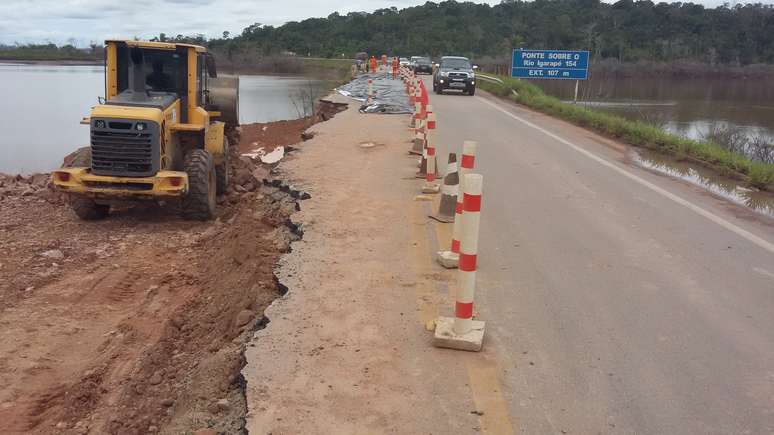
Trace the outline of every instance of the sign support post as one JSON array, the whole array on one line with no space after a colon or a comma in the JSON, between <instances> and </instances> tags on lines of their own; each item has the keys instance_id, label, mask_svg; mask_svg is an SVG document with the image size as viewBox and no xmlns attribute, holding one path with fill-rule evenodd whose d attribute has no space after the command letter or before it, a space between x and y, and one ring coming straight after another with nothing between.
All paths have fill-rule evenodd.
<instances>
[{"instance_id":1,"label":"sign support post","mask_svg":"<svg viewBox=\"0 0 774 435\"><path fill-rule=\"evenodd\" d=\"M576 80L574 91L574 103L577 104L578 98L579 80Z\"/></svg>"}]
</instances>

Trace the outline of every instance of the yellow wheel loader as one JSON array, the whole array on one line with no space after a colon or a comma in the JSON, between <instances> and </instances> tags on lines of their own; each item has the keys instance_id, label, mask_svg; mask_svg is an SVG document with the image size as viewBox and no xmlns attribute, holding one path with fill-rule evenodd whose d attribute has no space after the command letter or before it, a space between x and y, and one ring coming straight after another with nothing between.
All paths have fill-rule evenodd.
<instances>
[{"instance_id":1,"label":"yellow wheel loader","mask_svg":"<svg viewBox=\"0 0 774 435\"><path fill-rule=\"evenodd\" d=\"M184 218L204 220L212 218L216 207L216 195L225 192L228 182L228 141L224 134L226 123L238 124L238 81L230 80L231 89L212 91L218 81L214 59L203 46L160 42L106 40L105 81L105 96L81 122L90 126L90 146L79 151L67 166L52 172L52 182L56 188L70 194L70 205L79 218L91 220L107 217L112 203L139 200L179 200Z\"/></svg>"}]
</instances>

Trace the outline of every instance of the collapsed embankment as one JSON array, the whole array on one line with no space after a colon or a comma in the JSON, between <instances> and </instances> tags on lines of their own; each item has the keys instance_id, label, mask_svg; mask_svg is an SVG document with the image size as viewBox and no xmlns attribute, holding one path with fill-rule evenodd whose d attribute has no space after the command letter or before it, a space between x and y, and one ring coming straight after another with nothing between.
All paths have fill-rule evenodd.
<instances>
[{"instance_id":1,"label":"collapsed embankment","mask_svg":"<svg viewBox=\"0 0 774 435\"><path fill-rule=\"evenodd\" d=\"M0 427L4 433L184 433L202 429L235 434L243 431L245 411L244 382L240 374L244 349L254 330L266 324L262 310L284 290L274 276L275 263L301 235L288 217L298 209L301 195L276 178L273 169L245 158L233 147L231 187L219 200L218 218L210 222L181 221L173 204L162 207L152 204L115 208L108 219L98 222L80 222L65 205L65 198L49 190L46 176L3 177L0 216L0 324L5 332L0 340ZM263 145L286 145L299 142L307 123L274 123L244 127L242 140ZM272 138L250 137L250 130L276 131ZM320 113L334 113L336 109L323 109Z\"/></svg>"}]
</instances>

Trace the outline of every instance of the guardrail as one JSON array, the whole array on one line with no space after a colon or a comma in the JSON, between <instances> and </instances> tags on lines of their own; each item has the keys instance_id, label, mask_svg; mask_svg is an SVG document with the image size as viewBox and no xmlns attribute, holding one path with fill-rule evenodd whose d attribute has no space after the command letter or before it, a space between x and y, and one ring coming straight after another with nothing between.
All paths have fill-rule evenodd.
<instances>
[{"instance_id":1,"label":"guardrail","mask_svg":"<svg viewBox=\"0 0 774 435\"><path fill-rule=\"evenodd\" d=\"M504 83L501 79L494 77L488 76L483 74L477 73L476 76L482 79L489 81L496 82L500 84L504 84Z\"/></svg>"},{"instance_id":2,"label":"guardrail","mask_svg":"<svg viewBox=\"0 0 774 435\"><path fill-rule=\"evenodd\" d=\"M500 79L496 77L493 77L478 73L476 75L477 78L492 82L498 83L502 85L506 84ZM518 93L515 90L511 89L511 91L513 95L518 97Z\"/></svg>"}]
</instances>

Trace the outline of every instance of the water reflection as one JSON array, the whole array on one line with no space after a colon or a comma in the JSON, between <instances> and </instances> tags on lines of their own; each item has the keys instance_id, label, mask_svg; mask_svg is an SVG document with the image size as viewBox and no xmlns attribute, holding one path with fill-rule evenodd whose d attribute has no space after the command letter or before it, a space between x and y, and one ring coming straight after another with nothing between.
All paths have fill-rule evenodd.
<instances>
[{"instance_id":1,"label":"water reflection","mask_svg":"<svg viewBox=\"0 0 774 435\"><path fill-rule=\"evenodd\" d=\"M633 151L633 161L641 167L678 178L703 188L738 205L743 206L763 215L774 218L774 195L755 189L749 189L732 180L718 176L710 171L700 167L695 167L689 164L677 161L667 156L644 150Z\"/></svg>"},{"instance_id":2,"label":"water reflection","mask_svg":"<svg viewBox=\"0 0 774 435\"><path fill-rule=\"evenodd\" d=\"M737 127L751 139L761 137L774 144L774 84L763 80L678 78L663 77L655 78L623 78L612 75L599 75L579 84L579 103L631 119L642 120L660 125L667 131L693 139L702 141L714 124ZM549 94L564 100L573 99L574 81L533 80L532 83L541 87Z\"/></svg>"}]
</instances>

